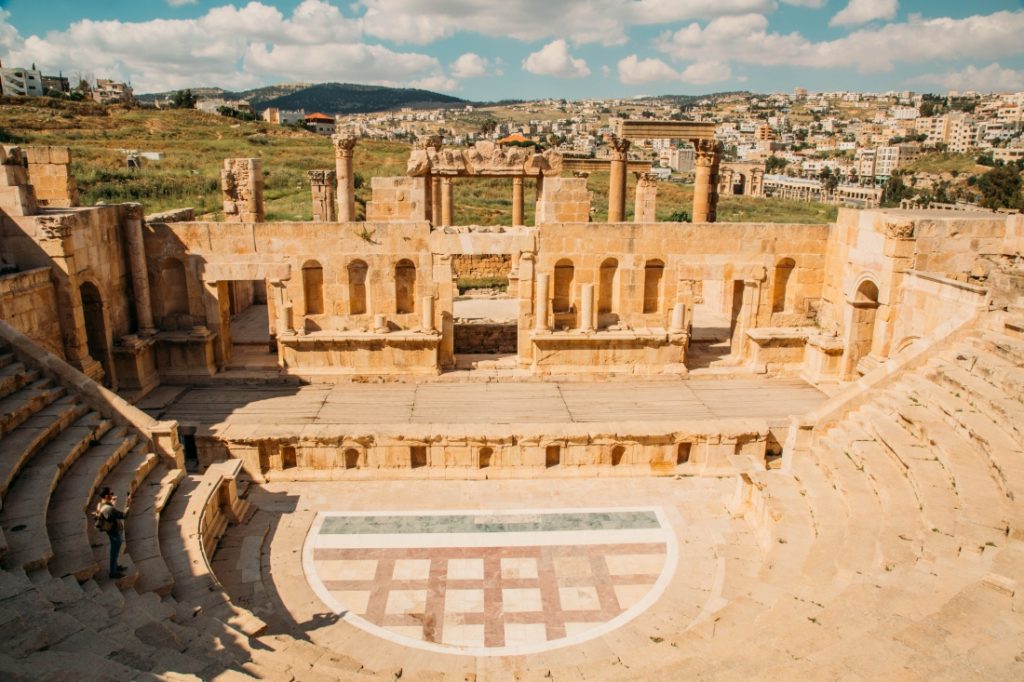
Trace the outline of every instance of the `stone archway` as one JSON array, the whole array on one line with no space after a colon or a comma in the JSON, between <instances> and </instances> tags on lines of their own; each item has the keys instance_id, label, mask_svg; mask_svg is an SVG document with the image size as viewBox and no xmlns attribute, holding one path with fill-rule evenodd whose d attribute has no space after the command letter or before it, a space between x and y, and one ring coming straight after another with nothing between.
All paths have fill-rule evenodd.
<instances>
[{"instance_id":1,"label":"stone archway","mask_svg":"<svg viewBox=\"0 0 1024 682\"><path fill-rule=\"evenodd\" d=\"M873 344L876 318L879 305L879 287L872 279L865 278L858 285L852 298L848 300L846 354L844 361L844 377L853 378L859 373L858 366L862 360L871 354Z\"/></svg>"},{"instance_id":2,"label":"stone archway","mask_svg":"<svg viewBox=\"0 0 1024 682\"><path fill-rule=\"evenodd\" d=\"M103 381L104 385L116 390L116 381L113 371L109 337L107 329L106 314L100 292L97 286L91 282L83 282L79 289L84 314L87 346L90 356L99 362L103 369L104 377Z\"/></svg>"}]
</instances>

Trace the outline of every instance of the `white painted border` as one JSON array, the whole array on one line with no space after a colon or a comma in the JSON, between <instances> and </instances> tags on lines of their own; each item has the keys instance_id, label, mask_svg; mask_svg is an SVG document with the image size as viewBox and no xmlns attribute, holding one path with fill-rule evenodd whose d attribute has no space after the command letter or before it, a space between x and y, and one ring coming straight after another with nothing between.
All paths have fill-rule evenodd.
<instances>
[{"instance_id":1,"label":"white painted border","mask_svg":"<svg viewBox=\"0 0 1024 682\"><path fill-rule=\"evenodd\" d=\"M613 507L591 508L479 510L441 510L318 512L306 536L303 549L303 568L307 582L323 603L344 620L369 633L396 644L442 654L497 657L534 654L575 645L600 637L621 627L651 607L664 593L675 574L679 558L678 539L662 507L647 507ZM537 645L494 647L460 647L404 637L348 612L328 591L315 571L313 559L314 541L328 516L354 516L489 515L590 513L649 511L655 514L660 524L666 546L666 557L662 571L655 583L643 599L612 620L581 633Z\"/></svg>"}]
</instances>

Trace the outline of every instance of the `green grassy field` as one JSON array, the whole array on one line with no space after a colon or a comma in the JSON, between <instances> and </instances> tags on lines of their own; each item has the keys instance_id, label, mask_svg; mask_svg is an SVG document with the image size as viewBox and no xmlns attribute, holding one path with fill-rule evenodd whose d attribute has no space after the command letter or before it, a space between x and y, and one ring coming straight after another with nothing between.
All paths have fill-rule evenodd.
<instances>
[{"instance_id":1,"label":"green grassy field","mask_svg":"<svg viewBox=\"0 0 1024 682\"><path fill-rule=\"evenodd\" d=\"M30 145L66 145L72 149L74 173L84 205L133 201L142 203L147 213L189 206L208 219L221 220L220 171L225 157L261 157L265 176L264 195L267 220L309 220L312 216L307 170L334 167L334 153L329 138L257 122L240 122L191 110L127 110L38 99L28 104L0 99L0 133L8 143ZM498 179L458 181L455 186L455 219L458 224L511 224L511 181ZM719 209L719 221L824 222L835 220L834 206L723 196ZM357 215L362 218L372 176L404 176L409 145L380 141L360 141L355 152ZM659 186L657 217L662 221L678 210L692 210L692 186L666 181ZM593 173L587 184L593 193L594 221L607 218L608 173ZM161 161L144 161L141 171L127 171L125 150L160 152ZM526 222L533 223L535 185L526 181ZM632 199L627 199L627 219L632 217ZM630 176L629 198L635 180Z\"/></svg>"},{"instance_id":2,"label":"green grassy field","mask_svg":"<svg viewBox=\"0 0 1024 682\"><path fill-rule=\"evenodd\" d=\"M924 172L937 174L954 172L967 175L984 173L990 168L976 164L976 155L950 152L924 154L906 167L909 172Z\"/></svg>"}]
</instances>

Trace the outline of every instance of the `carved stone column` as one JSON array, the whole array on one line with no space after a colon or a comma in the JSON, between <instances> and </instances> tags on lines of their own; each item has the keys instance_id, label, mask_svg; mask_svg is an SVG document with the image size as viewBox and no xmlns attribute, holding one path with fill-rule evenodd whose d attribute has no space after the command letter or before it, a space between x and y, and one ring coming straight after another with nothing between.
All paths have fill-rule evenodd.
<instances>
[{"instance_id":1,"label":"carved stone column","mask_svg":"<svg viewBox=\"0 0 1024 682\"><path fill-rule=\"evenodd\" d=\"M610 144L612 151L611 155L608 202L608 222L623 222L625 212L627 156L630 145L629 140L612 137Z\"/></svg>"},{"instance_id":2,"label":"carved stone column","mask_svg":"<svg viewBox=\"0 0 1024 682\"><path fill-rule=\"evenodd\" d=\"M538 273L536 276L536 286L534 294L534 317L535 315L534 330L549 330L547 319L548 315L549 275L546 273Z\"/></svg>"},{"instance_id":3,"label":"carved stone column","mask_svg":"<svg viewBox=\"0 0 1024 682\"><path fill-rule=\"evenodd\" d=\"M653 173L638 173L637 178L635 200L634 221L639 223L656 222L657 175Z\"/></svg>"},{"instance_id":4,"label":"carved stone column","mask_svg":"<svg viewBox=\"0 0 1024 682\"><path fill-rule=\"evenodd\" d=\"M143 215L143 210L141 205L137 203L126 204L127 209L125 230L134 302L138 323L138 331L145 336L151 336L155 333L155 329L152 312L147 263L145 254L144 239L142 231Z\"/></svg>"},{"instance_id":5,"label":"carved stone column","mask_svg":"<svg viewBox=\"0 0 1024 682\"><path fill-rule=\"evenodd\" d=\"M512 207L512 222L513 226L520 226L525 224L524 195L524 189L523 185L524 179L522 176L514 176L512 180L513 184Z\"/></svg>"},{"instance_id":6,"label":"carved stone column","mask_svg":"<svg viewBox=\"0 0 1024 682\"><path fill-rule=\"evenodd\" d=\"M441 226L451 226L453 223L453 181L451 177L446 176L441 178Z\"/></svg>"},{"instance_id":7,"label":"carved stone column","mask_svg":"<svg viewBox=\"0 0 1024 682\"><path fill-rule=\"evenodd\" d=\"M594 330L594 326L593 322L594 316L594 290L595 288L593 283L582 284L581 291L580 322L579 327L581 331L590 332Z\"/></svg>"},{"instance_id":8,"label":"carved stone column","mask_svg":"<svg viewBox=\"0 0 1024 682\"><path fill-rule=\"evenodd\" d=\"M336 172L332 170L312 170L307 173L310 180L312 203L312 221L317 222L337 222Z\"/></svg>"},{"instance_id":9,"label":"carved stone column","mask_svg":"<svg viewBox=\"0 0 1024 682\"><path fill-rule=\"evenodd\" d=\"M223 208L226 222L264 222L263 177L260 158L234 158L225 160L221 175L221 181Z\"/></svg>"},{"instance_id":10,"label":"carved stone column","mask_svg":"<svg viewBox=\"0 0 1024 682\"><path fill-rule=\"evenodd\" d=\"M718 193L717 189L718 179L718 169L720 161L720 146L716 140L699 140L695 146L695 180L693 214L692 219L694 223L707 222L714 222L716 217Z\"/></svg>"},{"instance_id":11,"label":"carved stone column","mask_svg":"<svg viewBox=\"0 0 1024 682\"><path fill-rule=\"evenodd\" d=\"M342 222L350 222L355 220L355 197L353 159L353 153L356 142L356 137L350 134L337 134L332 136L336 157L337 196L338 208L338 220Z\"/></svg>"},{"instance_id":12,"label":"carved stone column","mask_svg":"<svg viewBox=\"0 0 1024 682\"><path fill-rule=\"evenodd\" d=\"M435 226L441 225L442 215L442 186L441 177L435 175L430 177L430 184L429 189L431 196L431 223Z\"/></svg>"}]
</instances>

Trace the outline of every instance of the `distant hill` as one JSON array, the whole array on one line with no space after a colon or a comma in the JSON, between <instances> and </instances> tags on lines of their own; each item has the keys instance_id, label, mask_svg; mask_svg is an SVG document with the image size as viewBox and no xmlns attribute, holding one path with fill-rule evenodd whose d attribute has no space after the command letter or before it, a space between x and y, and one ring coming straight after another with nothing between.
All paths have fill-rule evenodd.
<instances>
[{"instance_id":1,"label":"distant hill","mask_svg":"<svg viewBox=\"0 0 1024 682\"><path fill-rule=\"evenodd\" d=\"M425 90L338 83L326 83L315 85L253 105L259 111L273 106L283 109L304 109L308 112L321 112L327 114L346 114L385 111L407 107L425 109L467 104L466 100Z\"/></svg>"},{"instance_id":2,"label":"distant hill","mask_svg":"<svg viewBox=\"0 0 1024 682\"><path fill-rule=\"evenodd\" d=\"M424 109L437 108L467 104L466 100L426 90L340 83L323 83L319 84L289 84L270 86L239 92L228 91L218 88L192 88L193 93L204 98L220 98L231 101L248 100L257 112L273 107L292 110L303 109L308 113L319 112L331 115L385 111L407 107ZM173 96L173 92L139 95L141 101L163 100Z\"/></svg>"}]
</instances>

